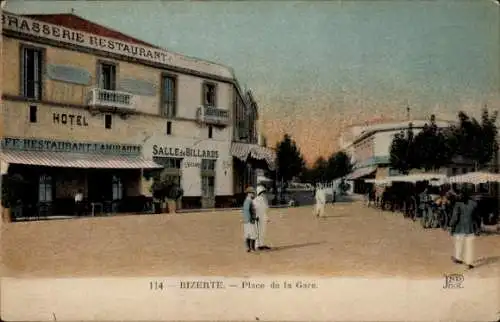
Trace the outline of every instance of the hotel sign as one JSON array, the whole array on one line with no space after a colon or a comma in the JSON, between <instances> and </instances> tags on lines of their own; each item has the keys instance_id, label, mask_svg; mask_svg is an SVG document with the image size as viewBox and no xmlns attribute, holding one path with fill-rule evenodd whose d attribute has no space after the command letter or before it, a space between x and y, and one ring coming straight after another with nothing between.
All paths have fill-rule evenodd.
<instances>
[{"instance_id":1,"label":"hotel sign","mask_svg":"<svg viewBox=\"0 0 500 322\"><path fill-rule=\"evenodd\" d=\"M219 156L219 152L215 150L209 150L189 148L183 147L185 148L174 148L166 146L153 145L153 156L158 157L195 157L211 159L217 159Z\"/></svg>"},{"instance_id":2,"label":"hotel sign","mask_svg":"<svg viewBox=\"0 0 500 322\"><path fill-rule=\"evenodd\" d=\"M106 51L112 53L140 59L155 63L177 66L183 68L202 71L208 73L217 75L222 77L233 78L229 68L209 62L186 57L182 55L165 51L161 49L117 40L112 38L104 37L44 22L23 17L11 14L3 13L2 18L3 29L12 31L27 35L44 38L68 44Z\"/></svg>"},{"instance_id":3,"label":"hotel sign","mask_svg":"<svg viewBox=\"0 0 500 322\"><path fill-rule=\"evenodd\" d=\"M41 139L17 138L11 138L7 137L2 139L1 144L2 149L9 150L35 151L56 152L67 152L91 154L101 154L124 155L140 155L142 150L140 145L135 145L100 143L70 142L71 141L57 141Z\"/></svg>"}]
</instances>

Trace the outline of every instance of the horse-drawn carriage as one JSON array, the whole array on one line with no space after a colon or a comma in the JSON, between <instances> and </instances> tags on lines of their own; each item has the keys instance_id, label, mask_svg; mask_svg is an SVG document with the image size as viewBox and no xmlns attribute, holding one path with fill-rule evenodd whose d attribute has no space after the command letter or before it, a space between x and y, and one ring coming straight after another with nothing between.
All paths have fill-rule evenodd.
<instances>
[{"instance_id":1,"label":"horse-drawn carriage","mask_svg":"<svg viewBox=\"0 0 500 322\"><path fill-rule=\"evenodd\" d=\"M397 211L402 212L405 217L414 220L420 219L423 228L439 228L448 229L454 205L457 196L451 188L450 184L477 184L489 182L500 182L500 174L474 172L459 176L449 177L439 174L420 174L389 177L381 180L369 179L364 182L375 184L367 193L368 205L372 205L383 210ZM487 195L476 194L472 197L479 203L476 212L476 225L478 232L482 224L487 225L496 225L499 221L498 199Z\"/></svg>"}]
</instances>

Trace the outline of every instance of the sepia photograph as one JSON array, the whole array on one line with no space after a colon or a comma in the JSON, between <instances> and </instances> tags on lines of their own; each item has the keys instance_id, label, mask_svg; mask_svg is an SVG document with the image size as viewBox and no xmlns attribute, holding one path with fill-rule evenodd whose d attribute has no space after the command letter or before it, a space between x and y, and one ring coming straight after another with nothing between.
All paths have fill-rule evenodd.
<instances>
[{"instance_id":1,"label":"sepia photograph","mask_svg":"<svg viewBox=\"0 0 500 322\"><path fill-rule=\"evenodd\" d=\"M2 0L0 141L1 199L0 242L0 321L134 321L159 320L324 321L498 321L500 317L500 165L498 119L500 104L500 1L491 0L172 1L167 0L111 1Z\"/></svg>"}]
</instances>

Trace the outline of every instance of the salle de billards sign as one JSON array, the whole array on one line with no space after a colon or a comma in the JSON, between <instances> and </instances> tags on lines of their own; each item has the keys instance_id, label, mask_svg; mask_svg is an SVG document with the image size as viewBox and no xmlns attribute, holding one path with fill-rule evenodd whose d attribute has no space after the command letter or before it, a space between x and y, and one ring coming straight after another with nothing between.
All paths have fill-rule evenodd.
<instances>
[{"instance_id":1,"label":"salle de billards sign","mask_svg":"<svg viewBox=\"0 0 500 322\"><path fill-rule=\"evenodd\" d=\"M219 157L219 152L215 150L208 150L188 148L174 148L165 146L153 145L153 156L160 157L192 157L211 158L215 159Z\"/></svg>"}]
</instances>

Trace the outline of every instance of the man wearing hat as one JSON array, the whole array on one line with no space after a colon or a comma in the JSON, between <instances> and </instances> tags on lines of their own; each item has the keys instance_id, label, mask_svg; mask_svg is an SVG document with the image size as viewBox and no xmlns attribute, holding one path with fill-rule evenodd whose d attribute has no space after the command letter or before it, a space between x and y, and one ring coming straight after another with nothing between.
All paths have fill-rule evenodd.
<instances>
[{"instance_id":1,"label":"man wearing hat","mask_svg":"<svg viewBox=\"0 0 500 322\"><path fill-rule=\"evenodd\" d=\"M256 216L257 222L256 221L257 235L257 249L262 250L267 250L271 248L265 245L265 239L266 227L269 220L267 215L268 203L265 195L266 189L263 185L258 185L256 191L257 195L253 201L254 207L256 212Z\"/></svg>"},{"instance_id":2,"label":"man wearing hat","mask_svg":"<svg viewBox=\"0 0 500 322\"><path fill-rule=\"evenodd\" d=\"M477 206L477 203L470 196L470 192L465 186L462 190L459 201L455 204L452 217L450 221L451 233L454 238L455 246L455 256L451 257L453 262L459 264L465 264L470 269L474 268L473 264L474 260L474 239L475 235L474 233L473 216Z\"/></svg>"},{"instance_id":3,"label":"man wearing hat","mask_svg":"<svg viewBox=\"0 0 500 322\"><path fill-rule=\"evenodd\" d=\"M244 236L247 248L247 252L256 251L256 240L257 236L256 221L256 214L253 202L253 200L255 197L255 189L250 186L246 188L245 192L247 196L243 204L243 208L242 210L243 214Z\"/></svg>"}]
</instances>

